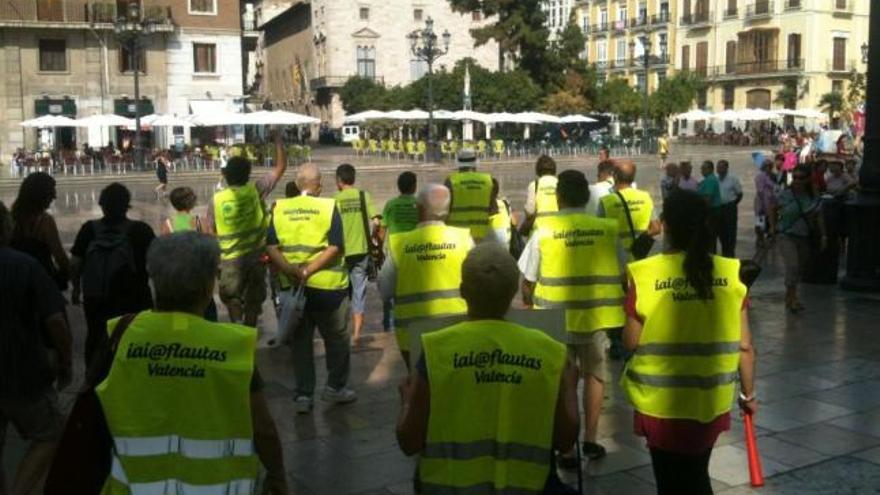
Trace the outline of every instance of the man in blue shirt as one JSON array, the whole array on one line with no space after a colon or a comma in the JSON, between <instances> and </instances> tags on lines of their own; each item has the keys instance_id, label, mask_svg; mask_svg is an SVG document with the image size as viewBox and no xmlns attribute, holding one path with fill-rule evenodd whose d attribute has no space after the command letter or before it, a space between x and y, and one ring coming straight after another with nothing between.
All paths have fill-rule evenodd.
<instances>
[{"instance_id":1,"label":"man in blue shirt","mask_svg":"<svg viewBox=\"0 0 880 495\"><path fill-rule=\"evenodd\" d=\"M719 179L714 172L715 167L712 161L707 160L702 163L701 172L703 179L698 186L697 192L705 198L710 208L709 217L709 226L712 233L711 252L715 253L716 249L719 225L721 213L721 191Z\"/></svg>"}]
</instances>

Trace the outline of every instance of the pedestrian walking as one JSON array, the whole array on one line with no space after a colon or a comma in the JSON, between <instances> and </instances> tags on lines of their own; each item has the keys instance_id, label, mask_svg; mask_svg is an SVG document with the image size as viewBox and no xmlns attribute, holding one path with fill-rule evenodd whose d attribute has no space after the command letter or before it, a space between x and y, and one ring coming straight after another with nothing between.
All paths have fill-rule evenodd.
<instances>
[{"instance_id":1,"label":"pedestrian walking","mask_svg":"<svg viewBox=\"0 0 880 495\"><path fill-rule=\"evenodd\" d=\"M392 235L404 232L408 232L416 228L418 221L418 211L415 196L417 185L417 177L413 172L405 171L398 176L397 184L400 195L388 201L383 209L381 222L376 234L377 241L379 242L386 259L389 246L388 238ZM382 322L384 331L390 331L394 329L393 307L393 299L383 299L383 315Z\"/></svg>"},{"instance_id":2,"label":"pedestrian walking","mask_svg":"<svg viewBox=\"0 0 880 495\"><path fill-rule=\"evenodd\" d=\"M503 248L494 243L486 243L471 250L461 269L461 294L467 303L468 321L421 336L423 352L412 374L400 387L402 403L397 429L398 444L407 455L419 454L419 474L422 493L427 495L453 493L544 493L550 479L557 479L551 469L552 450L570 450L577 436L578 422L575 368L567 357L565 347L542 332L504 321L504 317L517 290L519 275L516 263ZM476 358L481 356L497 356L489 361Z\"/></svg>"},{"instance_id":3,"label":"pedestrian walking","mask_svg":"<svg viewBox=\"0 0 880 495\"><path fill-rule=\"evenodd\" d=\"M307 163L298 167L296 182L302 194L296 197L278 200L268 235L268 253L272 262L284 276L282 291L290 292L294 287L304 284L304 312L292 332L292 346L295 381L295 405L298 414L307 414L313 409L315 384L313 337L316 327L324 341L328 373L327 384L321 397L327 402L346 403L357 400L357 394L347 387L350 367L350 343L351 307L349 299L349 276L344 257L345 243L343 221L334 198L320 198L322 190L320 170L315 164ZM281 304L294 304L293 298L286 298Z\"/></svg>"},{"instance_id":4,"label":"pedestrian walking","mask_svg":"<svg viewBox=\"0 0 880 495\"><path fill-rule=\"evenodd\" d=\"M777 186L774 171L774 163L770 160L764 160L759 171L754 180L756 189L754 203L756 242L758 248L764 247L768 237L773 235L776 229L776 220L775 216L776 208L776 190Z\"/></svg>"},{"instance_id":5,"label":"pedestrian walking","mask_svg":"<svg viewBox=\"0 0 880 495\"><path fill-rule=\"evenodd\" d=\"M701 166L701 173L703 177L697 189L698 194L702 196L709 206L709 214L708 221L713 240L711 244L711 253L717 252L717 241L719 236L721 221L721 196L720 183L718 177L715 173L714 163L708 159Z\"/></svg>"},{"instance_id":6,"label":"pedestrian walking","mask_svg":"<svg viewBox=\"0 0 880 495\"><path fill-rule=\"evenodd\" d=\"M279 130L273 130L275 152L278 159L271 170L254 182L250 182L252 163L243 156L231 157L222 171L227 187L214 194L208 205L205 225L209 231L215 234L220 245L221 255L219 282L219 297L226 307L231 321L255 327L262 310L262 306L267 296L266 281L266 269L261 259L266 247L266 231L269 221L264 202L280 180L287 168L286 152Z\"/></svg>"},{"instance_id":7,"label":"pedestrian walking","mask_svg":"<svg viewBox=\"0 0 880 495\"><path fill-rule=\"evenodd\" d=\"M366 289L372 273L378 270L379 256L380 252L375 242L375 232L382 217L377 213L371 194L355 187L356 173L355 168L349 164L341 164L336 171L336 183L338 191L335 197L338 209L342 218L345 242L344 255L351 285L351 301L353 324L353 340L356 347L358 346L363 325L366 306Z\"/></svg>"},{"instance_id":8,"label":"pedestrian walking","mask_svg":"<svg viewBox=\"0 0 880 495\"><path fill-rule=\"evenodd\" d=\"M157 150L155 156L154 162L157 178L159 183L155 189L154 189L159 198L166 196L169 170L171 163L166 153Z\"/></svg>"},{"instance_id":9,"label":"pedestrian walking","mask_svg":"<svg viewBox=\"0 0 880 495\"><path fill-rule=\"evenodd\" d=\"M263 390L264 386L255 364L257 333L254 328L232 323L212 323L201 318L213 293L221 252L215 239L192 231L158 238L150 248L147 265L155 295L155 308L109 322L112 338L102 354L107 362L96 362L97 383L93 383L112 442L112 468L105 484L106 493L135 493L156 485L173 494L196 490L207 493L255 493L258 479L264 467L269 494L282 495L288 494L280 441Z\"/></svg>"},{"instance_id":10,"label":"pedestrian walking","mask_svg":"<svg viewBox=\"0 0 880 495\"><path fill-rule=\"evenodd\" d=\"M523 301L526 306L542 309L565 309L566 333L569 339L568 353L571 360L578 364L584 383L583 401L584 423L583 454L590 459L598 459L605 456L607 450L597 442L598 427L606 381L605 366L606 331L622 329L624 322L623 299L623 264L627 258L623 251L616 219L597 218L583 211L589 199L589 184L583 172L568 169L560 174L557 189L557 200L560 208L557 214L544 220L541 227L529 241L519 261L519 267L524 279L522 289ZM562 468L578 468L577 457L568 452L557 461Z\"/></svg>"},{"instance_id":11,"label":"pedestrian walking","mask_svg":"<svg viewBox=\"0 0 880 495\"><path fill-rule=\"evenodd\" d=\"M827 246L827 239L823 216L820 212L820 202L813 192L810 182L810 172L805 166L794 168L791 175L792 181L790 188L783 190L777 198L777 226L779 245L784 264L786 294L785 299L786 309L792 313L797 313L805 309L798 298L798 286L812 258L812 251L823 251Z\"/></svg>"},{"instance_id":12,"label":"pedestrian walking","mask_svg":"<svg viewBox=\"0 0 880 495\"><path fill-rule=\"evenodd\" d=\"M717 174L719 182L721 204L719 222L719 237L722 256L734 258L736 249L738 225L738 206L743 197L743 191L741 183L738 177L729 172L729 161L721 159L717 164Z\"/></svg>"},{"instance_id":13,"label":"pedestrian walking","mask_svg":"<svg viewBox=\"0 0 880 495\"><path fill-rule=\"evenodd\" d=\"M56 393L70 384L72 377L71 336L64 313L65 302L55 283L37 260L10 247L13 231L12 219L5 205L0 201L0 307L0 426L0 493L6 493L9 486L12 494L34 494L49 469L61 432L63 418ZM18 464L10 485L6 483L3 455L7 426L11 424L16 430L19 437L28 442L25 452Z\"/></svg>"},{"instance_id":14,"label":"pedestrian walking","mask_svg":"<svg viewBox=\"0 0 880 495\"><path fill-rule=\"evenodd\" d=\"M537 160L535 166L536 179L529 183L526 193L526 202L524 208L526 217L521 231L526 235L531 232L533 227L537 228L541 218L549 216L559 210L556 202L557 166L554 160L546 155L541 155Z\"/></svg>"},{"instance_id":15,"label":"pedestrian walking","mask_svg":"<svg viewBox=\"0 0 880 495\"><path fill-rule=\"evenodd\" d=\"M635 434L645 437L650 452L658 495L687 494L701 495L713 493L709 475L709 463L712 449L719 434L730 428L730 411L738 375L740 380L739 404L746 413L753 414L757 408L754 384L754 354L745 302L747 288L739 279L739 260L710 255L711 234L706 227L710 208L700 196L692 192L679 191L671 195L664 205L663 220L667 249L661 254L630 264L624 342L634 356L626 365L621 382L625 394L633 405Z\"/></svg>"},{"instance_id":16,"label":"pedestrian walking","mask_svg":"<svg viewBox=\"0 0 880 495\"><path fill-rule=\"evenodd\" d=\"M420 190L416 199L419 222L414 230L392 235L389 241L389 254L379 275L379 285L383 300L395 299L394 317L397 341L404 360L409 368L410 337L407 328L415 322L428 318L464 314L467 306L459 293L462 263L474 244L468 229L449 226L444 223L449 214L450 202L450 192L446 187L438 184L428 184Z\"/></svg>"},{"instance_id":17,"label":"pedestrian walking","mask_svg":"<svg viewBox=\"0 0 880 495\"><path fill-rule=\"evenodd\" d=\"M658 147L659 165L661 169L663 168L666 163L667 158L670 152L670 147L668 135L664 131L658 138Z\"/></svg>"},{"instance_id":18,"label":"pedestrian walking","mask_svg":"<svg viewBox=\"0 0 880 495\"><path fill-rule=\"evenodd\" d=\"M153 303L146 266L147 251L155 236L153 229L146 223L128 218L127 213L130 208L131 192L121 183L111 183L100 192L99 202L103 215L101 219L88 221L81 226L71 249L71 273L72 287L71 298L73 305L82 303L86 320L87 332L85 344L85 361L88 366L101 345L107 340L107 321L120 316L150 309Z\"/></svg>"},{"instance_id":19,"label":"pedestrian walking","mask_svg":"<svg viewBox=\"0 0 880 495\"><path fill-rule=\"evenodd\" d=\"M450 175L445 182L446 187L450 190L452 196L449 216L446 222L452 226L468 228L475 242L480 243L489 231L489 217L491 205L492 178L490 174L477 171L477 156L472 150L464 150L458 153L458 170Z\"/></svg>"},{"instance_id":20,"label":"pedestrian walking","mask_svg":"<svg viewBox=\"0 0 880 495\"><path fill-rule=\"evenodd\" d=\"M57 225L53 216L47 211L56 197L56 183L54 178L44 172L34 172L26 177L20 186L17 198L12 205L12 220L14 225L10 245L15 249L31 256L41 264L58 289L64 291L68 286L70 262L61 241Z\"/></svg>"}]
</instances>

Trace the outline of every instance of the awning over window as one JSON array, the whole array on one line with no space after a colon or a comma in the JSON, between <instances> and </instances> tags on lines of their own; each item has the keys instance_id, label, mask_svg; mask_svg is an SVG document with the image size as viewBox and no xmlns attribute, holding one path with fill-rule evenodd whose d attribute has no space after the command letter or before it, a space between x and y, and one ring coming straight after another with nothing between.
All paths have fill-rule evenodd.
<instances>
[{"instance_id":1,"label":"awning over window","mask_svg":"<svg viewBox=\"0 0 880 495\"><path fill-rule=\"evenodd\" d=\"M72 118L76 118L77 109L75 100L69 98L57 99L42 98L35 100L35 116L52 115L58 115Z\"/></svg>"},{"instance_id":2,"label":"awning over window","mask_svg":"<svg viewBox=\"0 0 880 495\"><path fill-rule=\"evenodd\" d=\"M135 118L135 100L127 98L114 100L114 114L119 115L130 118ZM150 115L155 113L152 100L145 98L141 98L138 108L140 115L143 116Z\"/></svg>"}]
</instances>

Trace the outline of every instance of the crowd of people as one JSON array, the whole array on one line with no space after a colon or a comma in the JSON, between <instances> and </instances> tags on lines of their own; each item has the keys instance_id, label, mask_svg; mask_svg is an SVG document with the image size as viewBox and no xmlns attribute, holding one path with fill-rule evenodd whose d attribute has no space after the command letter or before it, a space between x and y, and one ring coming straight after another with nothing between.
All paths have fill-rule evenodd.
<instances>
[{"instance_id":1,"label":"crowd of people","mask_svg":"<svg viewBox=\"0 0 880 495\"><path fill-rule=\"evenodd\" d=\"M230 157L222 171L225 186L207 199L207 216L193 214L198 199L192 189L179 186L168 193L173 210L157 227L127 217L132 195L122 183L109 184L99 195L103 216L81 226L68 257L48 208L55 197L55 181L44 172L26 177L10 213L0 203L0 282L2 318L14 323L0 332L0 421L13 424L31 445L12 484L12 493L27 493L49 473L49 485L77 483L55 459L71 460L56 394L72 377L71 331L62 292L69 289L72 304L82 304L86 325L85 362L88 372L83 392L95 395L108 441L106 463L99 466L98 485L115 493L164 482L164 487L205 486L219 493L253 493L262 468L271 494L288 493L281 448L256 364L257 327L266 300L275 301L279 340L292 349L295 412L305 415L314 411L316 393L326 404L349 404L359 398L348 382L352 353L362 338L367 285L376 280L383 305L383 328L393 332L409 377L402 384L397 436L402 451L420 456L414 485L419 493L540 493L559 484L555 468L580 469L579 456L594 460L607 455L597 429L608 382L606 356L625 361L621 387L634 408L634 430L649 447L659 494L712 494L707 467L715 440L729 427L733 396L746 414L755 414L754 353L749 330L747 292L736 257L738 209L744 190L726 160L702 162L698 181L689 162L667 163L661 183L662 209L638 183L636 163L613 159L601 148L594 182L579 170L558 171L552 157L538 157L523 212L512 211L495 178L480 169L475 154L464 150L445 182L420 184L416 174L405 170L397 179L398 195L378 210L371 194L358 186L356 168L346 163L335 169L335 193L323 191L322 170L310 162L298 167L281 200L267 202L288 168L281 137L274 136L278 161L254 181L246 157ZM775 234L785 257L804 263L821 194L854 190L844 163L788 165L786 151L764 163L756 179L755 214L764 242ZM512 306L559 313L564 324L561 334L526 327L507 315ZM326 351L327 381L320 390L316 382L313 341L316 328ZM798 265L786 265L787 309L797 311ZM219 323L215 292L225 308L229 323ZM449 322L437 331L429 327L436 321ZM662 232L663 247L653 246Z\"/></svg>"}]
</instances>

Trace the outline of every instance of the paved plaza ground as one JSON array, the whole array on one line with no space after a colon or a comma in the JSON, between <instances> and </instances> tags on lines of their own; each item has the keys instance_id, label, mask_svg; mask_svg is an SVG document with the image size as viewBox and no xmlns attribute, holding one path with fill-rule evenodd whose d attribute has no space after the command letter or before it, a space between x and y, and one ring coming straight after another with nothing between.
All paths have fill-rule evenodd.
<instances>
[{"instance_id":1,"label":"paved plaza ground","mask_svg":"<svg viewBox=\"0 0 880 495\"><path fill-rule=\"evenodd\" d=\"M776 252L770 254L764 274L752 290L750 319L758 353L756 390L761 403L756 422L767 485L754 493L777 494L880 494L880 340L876 336L880 314L880 296L842 292L837 286L804 286L803 299L808 310L795 316L784 313L781 260ZM399 451L393 434L399 406L397 386L406 373L392 336L381 331L381 307L375 286L370 287L365 343L352 358L351 386L359 393L358 403L332 407L318 402L312 415L295 416L292 398L293 380L291 353L286 349L260 348L258 358L270 405L280 432L290 484L296 494L409 494L415 463ZM642 440L632 434L632 411L617 384L621 363L608 361L609 372L614 378L609 384L600 425L600 442L608 448L608 457L585 465L586 494L646 494L655 493L649 455ZM746 189L740 208L738 255L746 259L754 253L752 201L754 169L748 148L674 147L672 159L728 159ZM108 178L61 179L54 211L65 242L69 244L83 220L100 216L96 197ZM722 435L714 451L710 469L717 494L751 494L741 422L736 417L732 430ZM395 177L404 168L418 172L420 181L442 181L452 166L429 166L347 158L360 168L359 182L372 192L380 205L396 194ZM152 192L154 181L149 174L123 176L134 192L132 216L157 226L169 206ZM500 180L502 192L520 209L533 173L533 162L520 161L483 166ZM659 198L657 158L637 157L639 186ZM171 186L187 184L194 187L203 203L217 181L215 174L171 175ZM75 339L77 381L81 381L85 328L80 308L72 307L70 313ZM325 195L333 191L332 167L347 156L339 150L318 153L318 162L326 168ZM595 179L596 157L561 157L560 169L577 168ZM7 473L19 460L25 444L11 433L4 462ZM14 180L0 180L0 199L10 205L15 196ZM274 319L268 307L260 326L263 342L274 332ZM319 386L325 377L323 357L317 360ZM71 391L61 395L67 408L73 402ZM320 339L315 344L317 355L324 356Z\"/></svg>"}]
</instances>

